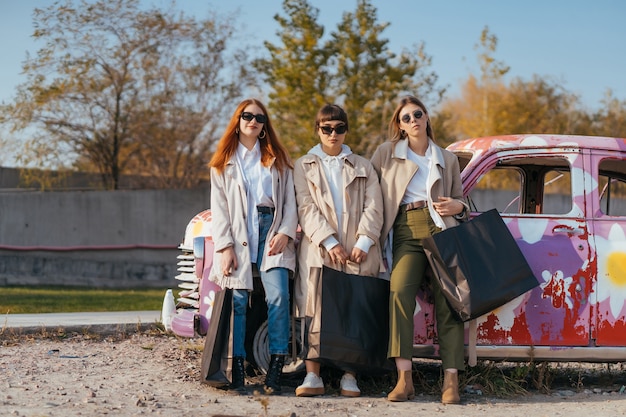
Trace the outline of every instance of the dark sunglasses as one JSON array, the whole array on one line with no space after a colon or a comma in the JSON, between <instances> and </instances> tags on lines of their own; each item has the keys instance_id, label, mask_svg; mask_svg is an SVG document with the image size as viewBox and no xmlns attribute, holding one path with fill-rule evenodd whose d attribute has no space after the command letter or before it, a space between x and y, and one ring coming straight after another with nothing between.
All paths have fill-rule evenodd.
<instances>
[{"instance_id":1,"label":"dark sunglasses","mask_svg":"<svg viewBox=\"0 0 626 417\"><path fill-rule=\"evenodd\" d=\"M241 114L241 118L246 121L250 121L254 118L255 118L257 122L262 124L266 123L267 119L266 115L260 114L255 114L248 112L244 112Z\"/></svg>"},{"instance_id":2,"label":"dark sunglasses","mask_svg":"<svg viewBox=\"0 0 626 417\"><path fill-rule=\"evenodd\" d=\"M420 119L423 117L424 113L420 110L417 110L412 113L412 114L415 119ZM411 116L410 114L406 114L402 116L401 121L405 123L409 123L411 120Z\"/></svg>"},{"instance_id":3,"label":"dark sunglasses","mask_svg":"<svg viewBox=\"0 0 626 417\"><path fill-rule=\"evenodd\" d=\"M320 128L325 135L331 135L333 131L335 131L337 135L343 134L347 132L347 128L346 125L342 124L334 127L328 126L320 126Z\"/></svg>"}]
</instances>

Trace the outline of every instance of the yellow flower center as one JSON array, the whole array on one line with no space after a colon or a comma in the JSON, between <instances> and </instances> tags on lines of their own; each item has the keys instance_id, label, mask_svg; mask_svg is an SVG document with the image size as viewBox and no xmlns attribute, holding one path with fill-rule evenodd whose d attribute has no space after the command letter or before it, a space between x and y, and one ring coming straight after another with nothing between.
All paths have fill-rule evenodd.
<instances>
[{"instance_id":1,"label":"yellow flower center","mask_svg":"<svg viewBox=\"0 0 626 417\"><path fill-rule=\"evenodd\" d=\"M620 286L626 286L626 253L620 252L613 252L609 254L607 261L607 273L609 278L615 285Z\"/></svg>"}]
</instances>

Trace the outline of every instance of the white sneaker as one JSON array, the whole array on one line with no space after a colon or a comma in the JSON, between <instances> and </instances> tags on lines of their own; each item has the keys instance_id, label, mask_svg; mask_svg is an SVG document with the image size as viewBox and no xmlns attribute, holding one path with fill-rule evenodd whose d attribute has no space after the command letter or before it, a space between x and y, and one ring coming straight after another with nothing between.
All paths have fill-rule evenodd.
<instances>
[{"instance_id":1,"label":"white sneaker","mask_svg":"<svg viewBox=\"0 0 626 417\"><path fill-rule=\"evenodd\" d=\"M324 388L324 384L321 377L317 375L313 372L308 372L302 384L296 388L295 392L296 396L301 397L307 397L320 395L324 395L325 391Z\"/></svg>"},{"instance_id":2,"label":"white sneaker","mask_svg":"<svg viewBox=\"0 0 626 417\"><path fill-rule=\"evenodd\" d=\"M348 373L344 373L340 381L341 393L342 396L355 397L359 397L361 392L357 385L356 378L352 374Z\"/></svg>"}]
</instances>

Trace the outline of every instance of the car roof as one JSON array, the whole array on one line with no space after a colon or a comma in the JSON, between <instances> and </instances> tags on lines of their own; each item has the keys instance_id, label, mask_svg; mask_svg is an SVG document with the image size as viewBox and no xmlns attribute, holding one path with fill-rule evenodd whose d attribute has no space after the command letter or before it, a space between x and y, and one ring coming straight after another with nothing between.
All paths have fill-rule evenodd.
<instances>
[{"instance_id":1,"label":"car roof","mask_svg":"<svg viewBox=\"0 0 626 417\"><path fill-rule=\"evenodd\" d=\"M508 135L472 138L455 142L448 146L447 149L454 152L461 152L468 151L474 153L489 153L504 149L556 148L593 149L618 150L622 150L626 151L626 138L619 138L595 136L567 135L535 134L521 134L519 135Z\"/></svg>"}]
</instances>

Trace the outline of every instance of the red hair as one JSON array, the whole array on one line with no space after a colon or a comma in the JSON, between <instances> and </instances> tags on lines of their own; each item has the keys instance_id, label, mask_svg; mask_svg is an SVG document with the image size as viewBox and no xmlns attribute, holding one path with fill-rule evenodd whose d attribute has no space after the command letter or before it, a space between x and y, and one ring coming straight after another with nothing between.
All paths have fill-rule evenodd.
<instances>
[{"instance_id":1,"label":"red hair","mask_svg":"<svg viewBox=\"0 0 626 417\"><path fill-rule=\"evenodd\" d=\"M209 166L215 168L218 173L222 173L227 163L234 155L238 146L239 140L237 129L239 125L241 114L248 105L254 104L260 107L267 119L263 126L261 134L265 133L265 137L259 139L262 165L266 167L270 165L271 161L275 158L275 166L281 171L293 168L290 158L286 149L280 141L278 136L273 127L269 115L265 106L257 99L250 98L244 100L238 105L229 122L223 135L218 143L217 148L210 161Z\"/></svg>"}]
</instances>

